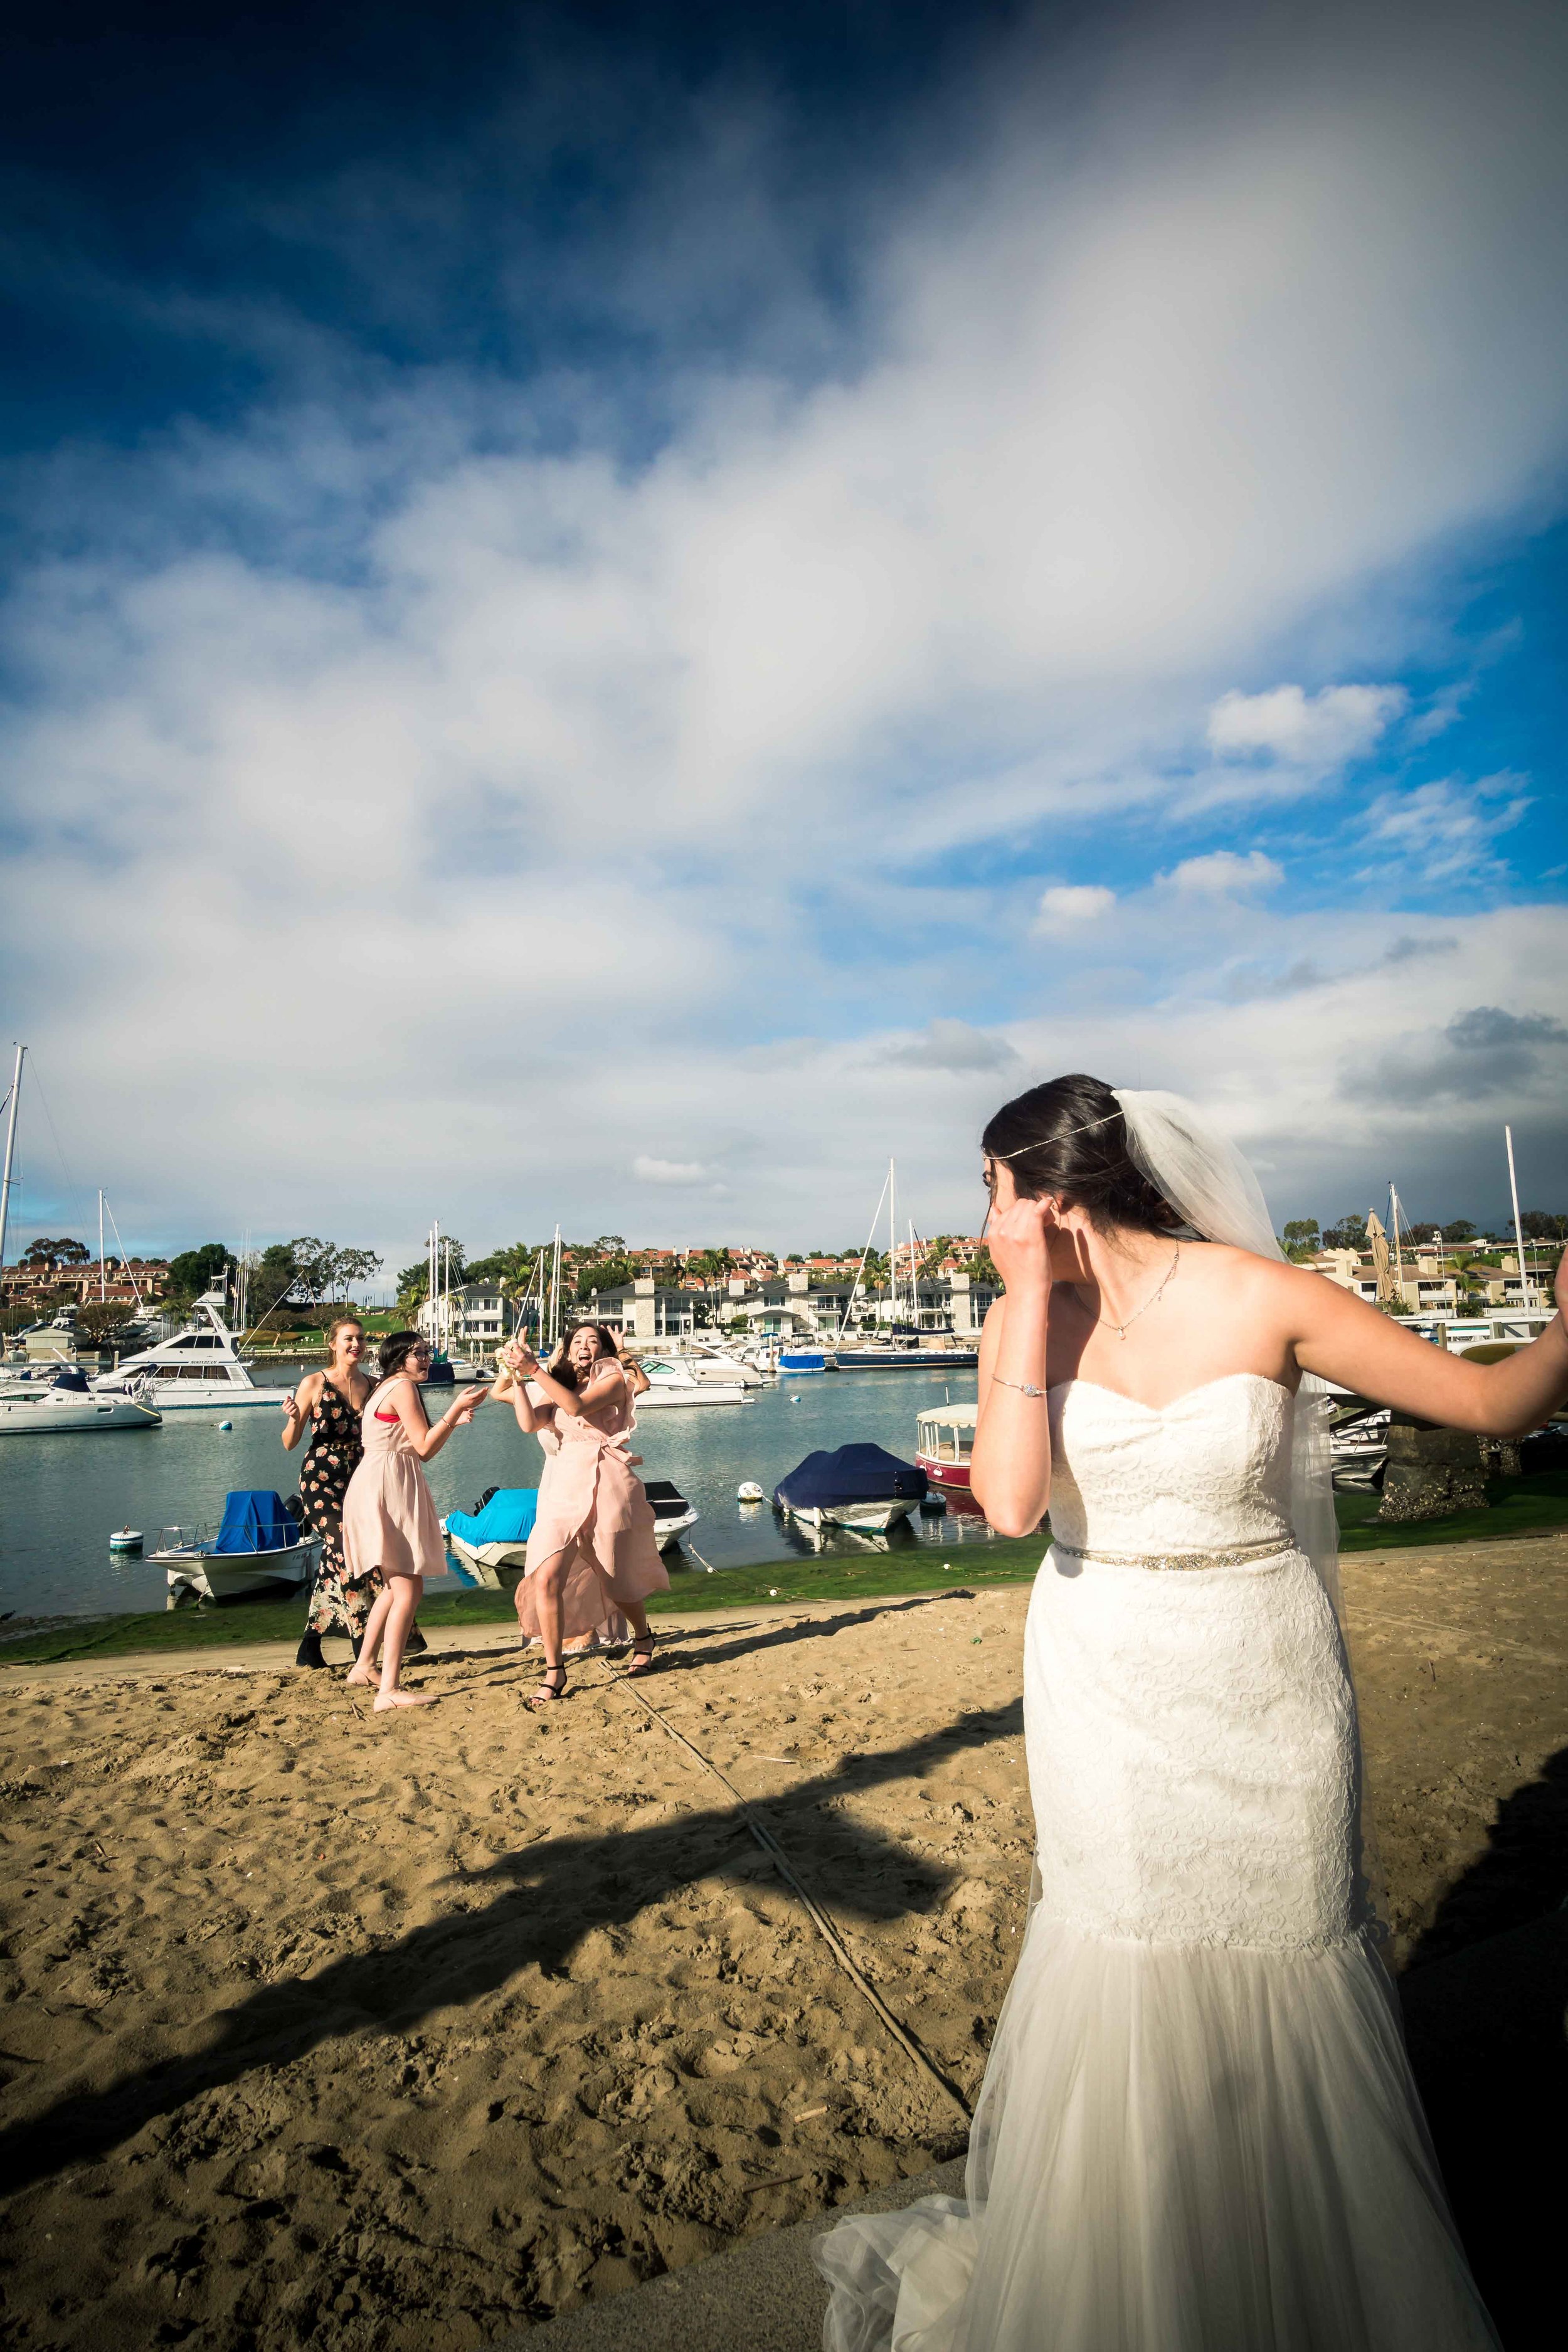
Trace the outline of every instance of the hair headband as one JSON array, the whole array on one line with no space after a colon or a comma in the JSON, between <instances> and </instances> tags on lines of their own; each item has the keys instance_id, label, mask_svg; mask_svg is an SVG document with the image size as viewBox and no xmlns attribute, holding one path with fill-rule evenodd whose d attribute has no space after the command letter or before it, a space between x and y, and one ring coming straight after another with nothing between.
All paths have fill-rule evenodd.
<instances>
[{"instance_id":1,"label":"hair headband","mask_svg":"<svg viewBox=\"0 0 1568 2352\"><path fill-rule=\"evenodd\" d=\"M1084 1123L1058 1136L1024 1146L1005 1154L987 1152L986 1157L994 1162L1005 1162L1024 1155L1032 1150L1046 1148L1047 1143L1053 1145L1079 1133L1084 1132L1109 1123L1122 1114L1120 1108L1094 1121Z\"/></svg>"}]
</instances>

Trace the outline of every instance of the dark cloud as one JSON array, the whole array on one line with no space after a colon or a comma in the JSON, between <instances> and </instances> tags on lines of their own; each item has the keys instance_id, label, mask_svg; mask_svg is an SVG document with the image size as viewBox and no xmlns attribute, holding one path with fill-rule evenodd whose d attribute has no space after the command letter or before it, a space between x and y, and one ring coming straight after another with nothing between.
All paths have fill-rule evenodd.
<instances>
[{"instance_id":1,"label":"dark cloud","mask_svg":"<svg viewBox=\"0 0 1568 2352\"><path fill-rule=\"evenodd\" d=\"M1258 966L1245 966L1231 973L1225 985L1224 993L1228 1002L1238 1003L1290 996L1324 984L1331 977L1310 959L1300 959L1285 971L1268 971Z\"/></svg>"},{"instance_id":2,"label":"dark cloud","mask_svg":"<svg viewBox=\"0 0 1568 2352\"><path fill-rule=\"evenodd\" d=\"M1421 959L1448 955L1458 951L1459 943L1456 937L1443 936L1426 939L1403 935L1391 944L1380 960L1387 966L1397 966Z\"/></svg>"},{"instance_id":3,"label":"dark cloud","mask_svg":"<svg viewBox=\"0 0 1568 2352\"><path fill-rule=\"evenodd\" d=\"M958 1074L999 1070L1018 1062L1017 1053L1005 1039L957 1019L934 1018L920 1036L902 1044L884 1047L875 1057L879 1062Z\"/></svg>"},{"instance_id":4,"label":"dark cloud","mask_svg":"<svg viewBox=\"0 0 1568 2352\"><path fill-rule=\"evenodd\" d=\"M1458 1014L1443 1028L1410 1033L1369 1061L1346 1067L1340 1089L1350 1099L1393 1105L1412 1105L1438 1098L1479 1099L1528 1087L1546 1074L1550 1056L1568 1046L1568 1027L1552 1015L1537 1013L1514 1014L1497 1007L1479 1006Z\"/></svg>"}]
</instances>

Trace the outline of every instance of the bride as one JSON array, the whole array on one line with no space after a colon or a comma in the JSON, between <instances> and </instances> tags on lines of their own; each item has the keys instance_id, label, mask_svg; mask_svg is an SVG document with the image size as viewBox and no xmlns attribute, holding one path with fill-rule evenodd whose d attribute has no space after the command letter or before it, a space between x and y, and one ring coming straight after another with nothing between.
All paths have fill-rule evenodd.
<instances>
[{"instance_id":1,"label":"bride","mask_svg":"<svg viewBox=\"0 0 1568 2352\"><path fill-rule=\"evenodd\" d=\"M1360 1741L1339 1612L1323 1380L1459 1429L1509 1435L1534 1427L1568 1392L1568 1346L1561 1313L1536 1343L1484 1369L1433 1348L1320 1276L1284 1264L1248 1164L1176 1096L1121 1091L1079 1075L1035 1087L1001 1109L984 1130L991 1252L1006 1287L984 1331L971 1484L994 1528L1023 1536L1050 1509L1052 1539L1034 1586L1025 1635L1026 1746L1037 1826L1038 1896L996 2032L971 2136L964 2199L927 2198L901 2214L844 2220L814 2250L830 2285L827 2352L1463 2352L1499 2345L1456 2236L1404 2047L1360 1846Z\"/></svg>"}]
</instances>

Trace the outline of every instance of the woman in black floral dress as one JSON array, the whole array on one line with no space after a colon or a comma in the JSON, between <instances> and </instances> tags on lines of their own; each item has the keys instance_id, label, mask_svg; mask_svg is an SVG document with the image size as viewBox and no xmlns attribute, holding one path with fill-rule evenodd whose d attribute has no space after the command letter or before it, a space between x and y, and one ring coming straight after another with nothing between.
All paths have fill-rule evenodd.
<instances>
[{"instance_id":1,"label":"woman in black floral dress","mask_svg":"<svg viewBox=\"0 0 1568 2352\"><path fill-rule=\"evenodd\" d=\"M326 1334L331 1360L327 1370L309 1373L284 1404L283 1446L291 1452L310 1423L312 1436L299 1478L305 1528L321 1537L321 1558L297 1664L324 1667L321 1636L337 1628L347 1634L357 1653L370 1609L382 1584L378 1570L350 1580L345 1570L341 1522L344 1492L362 1454L361 1417L374 1383L358 1369L366 1344L363 1328L354 1317L336 1318Z\"/></svg>"}]
</instances>

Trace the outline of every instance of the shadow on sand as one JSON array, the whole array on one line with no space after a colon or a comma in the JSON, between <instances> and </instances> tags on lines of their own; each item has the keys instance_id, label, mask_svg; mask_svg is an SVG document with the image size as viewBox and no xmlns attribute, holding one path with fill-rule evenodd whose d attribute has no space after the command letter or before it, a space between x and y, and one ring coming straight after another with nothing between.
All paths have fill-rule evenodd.
<instances>
[{"instance_id":1,"label":"shadow on sand","mask_svg":"<svg viewBox=\"0 0 1568 2352\"><path fill-rule=\"evenodd\" d=\"M1409 2047L1458 2225L1479 2284L1510 2352L1562 2345L1564 2329L1561 2250L1563 2117L1568 2113L1568 1748L1502 1803L1487 1851L1456 1883L1416 1947L1399 1986Z\"/></svg>"},{"instance_id":2,"label":"shadow on sand","mask_svg":"<svg viewBox=\"0 0 1568 2352\"><path fill-rule=\"evenodd\" d=\"M464 1904L376 1949L345 1955L310 1975L268 1984L216 2019L206 2048L126 2073L104 2089L73 2093L0 2134L0 2193L13 2193L68 2164L91 2161L133 2137L149 2122L257 2068L288 2065L327 2040L366 2031L407 2032L433 2011L494 1991L528 1964L560 1976L589 1933L626 1924L646 1908L712 1874L754 1882L757 1850L739 1808L724 1803L593 1836L545 1837L460 1878ZM748 1800L830 1908L864 1920L886 1920L931 1907L952 1878L837 1809L822 1813L829 1801L923 1773L959 1751L1019 1734L1023 1710L1017 1702L960 1717L940 1731L885 1750L852 1755L783 1794ZM847 1619L772 1628L753 1642L717 1641L701 1663L835 1631ZM669 1680L662 1671L645 1685L654 1697ZM488 1903L473 1900L487 1885L496 1890Z\"/></svg>"}]
</instances>

